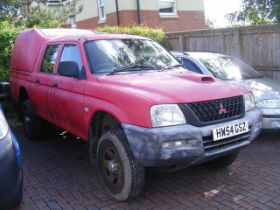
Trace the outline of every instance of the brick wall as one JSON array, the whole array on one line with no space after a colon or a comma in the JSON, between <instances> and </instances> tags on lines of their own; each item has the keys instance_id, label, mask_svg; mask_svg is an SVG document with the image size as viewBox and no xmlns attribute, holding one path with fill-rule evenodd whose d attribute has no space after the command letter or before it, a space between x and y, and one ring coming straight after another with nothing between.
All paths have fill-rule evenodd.
<instances>
[{"instance_id":1,"label":"brick wall","mask_svg":"<svg viewBox=\"0 0 280 210\"><path fill-rule=\"evenodd\" d=\"M159 27L163 28L165 32L173 32L190 30L201 29L206 29L204 12L200 11L178 11L178 18L160 18L158 11L141 11L141 18L142 24L153 27ZM120 11L119 16L120 14L120 25L125 26L133 25L136 23L136 19L137 15L136 11ZM92 29L103 24L98 24L98 17L93 17L95 18L91 18L77 22L77 28ZM111 13L106 15L106 25L111 25L109 26L117 25L117 20L116 13Z\"/></svg>"}]
</instances>

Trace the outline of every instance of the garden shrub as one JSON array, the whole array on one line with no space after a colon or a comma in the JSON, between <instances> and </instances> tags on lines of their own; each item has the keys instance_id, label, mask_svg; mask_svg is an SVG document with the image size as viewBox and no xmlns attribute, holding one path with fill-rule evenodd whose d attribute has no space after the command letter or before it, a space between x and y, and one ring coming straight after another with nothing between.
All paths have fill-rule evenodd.
<instances>
[{"instance_id":1,"label":"garden shrub","mask_svg":"<svg viewBox=\"0 0 280 210\"><path fill-rule=\"evenodd\" d=\"M7 22L0 22L0 81L7 81L9 80L9 76L10 60L11 55L15 40L18 34L23 28L24 27L16 27L13 25Z\"/></svg>"},{"instance_id":2,"label":"garden shrub","mask_svg":"<svg viewBox=\"0 0 280 210\"><path fill-rule=\"evenodd\" d=\"M167 38L163 30L159 28L152 28L147 26L141 25L136 25L131 27L127 27L119 26L121 27L115 26L107 26L97 27L96 30L98 32L117 33L126 34L137 35L149 38L154 40L158 42L163 45L165 45L167 41Z\"/></svg>"}]
</instances>

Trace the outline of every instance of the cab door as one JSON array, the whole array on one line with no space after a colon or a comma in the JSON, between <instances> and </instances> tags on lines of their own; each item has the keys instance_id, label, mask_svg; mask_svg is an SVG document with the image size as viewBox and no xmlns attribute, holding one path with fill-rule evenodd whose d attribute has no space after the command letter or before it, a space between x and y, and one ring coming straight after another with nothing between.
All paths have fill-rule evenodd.
<instances>
[{"instance_id":1,"label":"cab door","mask_svg":"<svg viewBox=\"0 0 280 210\"><path fill-rule=\"evenodd\" d=\"M75 43L67 43L63 44L62 51L59 59L57 68L59 69L62 62L68 62L66 61L74 62L79 66L80 76L78 77L63 76L59 74L58 70L56 74L51 83L51 90L50 107L55 124L69 131L78 136L85 138L86 129L84 123L84 92L86 80L83 70L84 69L83 64L81 57L80 49L79 44L74 42ZM66 68L68 66L62 65Z\"/></svg>"},{"instance_id":2,"label":"cab door","mask_svg":"<svg viewBox=\"0 0 280 210\"><path fill-rule=\"evenodd\" d=\"M51 83L55 76L54 73L55 70L59 52L61 45L57 43L53 43L46 45L42 51L43 56L41 57L39 62L37 65L37 71L35 71L32 75L31 90L30 95L31 93L31 101L35 110L36 114L46 120L51 121L51 116L49 104L49 100L51 85L53 83Z\"/></svg>"}]
</instances>

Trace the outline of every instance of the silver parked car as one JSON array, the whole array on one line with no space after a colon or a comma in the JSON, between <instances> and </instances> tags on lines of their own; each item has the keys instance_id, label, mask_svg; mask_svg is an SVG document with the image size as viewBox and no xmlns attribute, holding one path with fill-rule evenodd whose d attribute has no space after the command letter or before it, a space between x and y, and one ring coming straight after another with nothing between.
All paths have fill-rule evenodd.
<instances>
[{"instance_id":1,"label":"silver parked car","mask_svg":"<svg viewBox=\"0 0 280 210\"><path fill-rule=\"evenodd\" d=\"M262 112L263 116L263 129L268 130L275 130L280 131L280 82L272 79L266 78L256 71L251 67L237 58L221 54L216 53L200 52L171 52L181 63L185 68L193 72L207 75L212 76L219 79L228 81L245 87L252 91L255 97L257 106Z\"/></svg>"}]
</instances>

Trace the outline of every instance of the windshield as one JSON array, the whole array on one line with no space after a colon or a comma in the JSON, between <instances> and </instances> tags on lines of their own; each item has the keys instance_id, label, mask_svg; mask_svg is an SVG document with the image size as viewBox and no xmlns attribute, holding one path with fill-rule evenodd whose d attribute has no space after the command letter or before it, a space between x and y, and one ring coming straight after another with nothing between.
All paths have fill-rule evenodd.
<instances>
[{"instance_id":1,"label":"windshield","mask_svg":"<svg viewBox=\"0 0 280 210\"><path fill-rule=\"evenodd\" d=\"M205 56L203 55L201 56L193 56L195 57L202 62L207 69L213 74L213 76L219 79L226 80L234 80L251 79L258 78L262 76L256 71L252 68L238 59L229 56L219 55L209 55Z\"/></svg>"},{"instance_id":2,"label":"windshield","mask_svg":"<svg viewBox=\"0 0 280 210\"><path fill-rule=\"evenodd\" d=\"M103 40L89 41L85 43L85 48L88 60L93 74L109 74L119 69L125 69L125 71L135 70L136 66L138 70L159 70L167 68L173 66L178 65L177 60L170 55L165 49L155 42L153 41L137 39L118 39L114 40Z\"/></svg>"}]
</instances>

